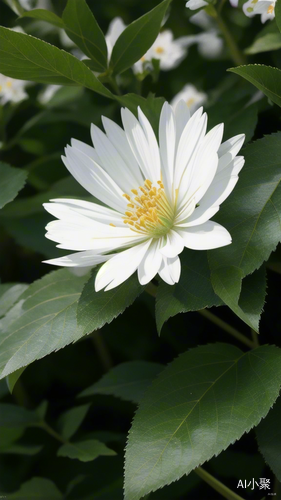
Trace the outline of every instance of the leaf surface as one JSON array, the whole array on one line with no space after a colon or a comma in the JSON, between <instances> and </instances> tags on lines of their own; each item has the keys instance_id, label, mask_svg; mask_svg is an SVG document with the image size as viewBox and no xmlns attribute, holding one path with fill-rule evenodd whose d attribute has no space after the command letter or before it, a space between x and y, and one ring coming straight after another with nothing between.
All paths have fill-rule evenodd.
<instances>
[{"instance_id":1,"label":"leaf surface","mask_svg":"<svg viewBox=\"0 0 281 500\"><path fill-rule=\"evenodd\" d=\"M83 334L81 328L77 326L76 313L77 302L87 276L79 278L71 274L68 270L62 269L48 274L41 279L36 281L28 288L19 301L0 322L0 343L1 347L0 362L1 378L30 363L79 339Z\"/></svg>"},{"instance_id":2,"label":"leaf surface","mask_svg":"<svg viewBox=\"0 0 281 500\"><path fill-rule=\"evenodd\" d=\"M135 403L139 403L145 391L152 381L160 372L163 368L163 365L144 361L129 361L121 364L113 368L107 373L97 382L83 391L79 396L82 397L98 394L104 394L113 395L122 399L131 401Z\"/></svg>"},{"instance_id":3,"label":"leaf surface","mask_svg":"<svg viewBox=\"0 0 281 500\"><path fill-rule=\"evenodd\" d=\"M0 209L15 198L20 190L23 188L27 178L27 173L25 170L12 167L10 165L1 162L0 165Z\"/></svg>"},{"instance_id":4,"label":"leaf surface","mask_svg":"<svg viewBox=\"0 0 281 500\"><path fill-rule=\"evenodd\" d=\"M39 83L83 86L112 99L113 95L95 76L91 70L82 62L72 55L48 43L26 34L15 32L7 28L0 27L0 72L13 78L33 81Z\"/></svg>"},{"instance_id":5,"label":"leaf surface","mask_svg":"<svg viewBox=\"0 0 281 500\"><path fill-rule=\"evenodd\" d=\"M71 458L73 459L77 459L83 462L91 461L102 455L110 456L117 455L114 451L110 449L103 443L96 440L88 440L86 441L82 441L71 443L63 444L59 449L57 453L58 456Z\"/></svg>"},{"instance_id":6,"label":"leaf surface","mask_svg":"<svg viewBox=\"0 0 281 500\"><path fill-rule=\"evenodd\" d=\"M125 475L125 500L138 500L143 496L178 479L223 450L257 424L267 413L278 396L281 382L281 350L272 346L263 346L244 354L236 347L226 344L212 344L195 348L183 354L164 369L148 389L136 413L130 432L126 452Z\"/></svg>"}]
</instances>

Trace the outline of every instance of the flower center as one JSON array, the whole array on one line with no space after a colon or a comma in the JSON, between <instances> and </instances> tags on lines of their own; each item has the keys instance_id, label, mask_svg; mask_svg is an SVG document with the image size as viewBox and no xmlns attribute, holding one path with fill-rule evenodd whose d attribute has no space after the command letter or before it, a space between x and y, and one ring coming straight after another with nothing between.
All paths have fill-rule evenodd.
<instances>
[{"instance_id":1,"label":"flower center","mask_svg":"<svg viewBox=\"0 0 281 500\"><path fill-rule=\"evenodd\" d=\"M187 106L190 107L195 103L195 99L193 98L189 98L186 102Z\"/></svg>"},{"instance_id":2,"label":"flower center","mask_svg":"<svg viewBox=\"0 0 281 500\"><path fill-rule=\"evenodd\" d=\"M132 189L131 192L136 196L132 197L127 194L122 195L128 200L127 211L125 212L124 223L129 225L131 230L143 234L147 234L153 237L159 237L165 235L170 230L173 225L175 216L175 211L170 205L167 199L162 181L157 181L158 187L153 186L151 181L146 179L143 186L141 186L137 189Z\"/></svg>"},{"instance_id":3,"label":"flower center","mask_svg":"<svg viewBox=\"0 0 281 500\"><path fill-rule=\"evenodd\" d=\"M155 51L157 54L162 54L164 52L164 48L160 46L156 48Z\"/></svg>"},{"instance_id":4,"label":"flower center","mask_svg":"<svg viewBox=\"0 0 281 500\"><path fill-rule=\"evenodd\" d=\"M272 14L274 11L274 6L272 3L268 8L267 12L268 14Z\"/></svg>"}]
</instances>

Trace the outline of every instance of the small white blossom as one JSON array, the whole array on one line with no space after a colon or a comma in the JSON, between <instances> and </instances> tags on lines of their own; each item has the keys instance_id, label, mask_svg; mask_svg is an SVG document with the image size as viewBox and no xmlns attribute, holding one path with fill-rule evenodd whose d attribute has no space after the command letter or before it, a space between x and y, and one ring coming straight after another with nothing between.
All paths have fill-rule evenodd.
<instances>
[{"instance_id":1,"label":"small white blossom","mask_svg":"<svg viewBox=\"0 0 281 500\"><path fill-rule=\"evenodd\" d=\"M26 92L25 93L25 88L28 83L27 81L14 79L0 74L0 104L3 105L9 102L17 103L27 98L28 96Z\"/></svg>"},{"instance_id":2,"label":"small white blossom","mask_svg":"<svg viewBox=\"0 0 281 500\"><path fill-rule=\"evenodd\" d=\"M202 7L204 7L208 5L208 2L207 2L203 0L190 0L186 3L186 7L190 9L191 10L196 10Z\"/></svg>"},{"instance_id":3,"label":"small white blossom","mask_svg":"<svg viewBox=\"0 0 281 500\"><path fill-rule=\"evenodd\" d=\"M142 73L144 69L151 66L152 59L157 59L160 63L160 69L165 71L177 67L187 54L187 37L182 37L174 40L172 30L163 30L157 37L155 41L148 51L147 51L137 63L135 63L133 69L135 73Z\"/></svg>"},{"instance_id":4,"label":"small white blossom","mask_svg":"<svg viewBox=\"0 0 281 500\"><path fill-rule=\"evenodd\" d=\"M206 132L207 116L200 107L191 117L188 108L181 100L174 110L168 103L163 104L159 124L159 143L157 140L150 123L139 107L138 119L126 108L121 111L123 128L107 118L103 117L104 134L97 126L92 125L91 132L94 148L76 140L71 140L71 146L67 146L63 160L68 170L83 187L100 201L102 205L75 199L56 199L44 205L45 209L59 220L48 223L46 237L57 242L59 248L76 251L70 255L45 262L55 265L71 267L87 267L103 263L96 276L95 287L97 291L102 289L109 290L121 284L137 270L139 282L144 285L151 281L157 273L167 283L173 285L179 281L181 270L179 255L185 247L195 250L213 249L231 244L231 236L225 228L211 219L234 188L244 161L243 157L236 156L244 141L244 135L238 135L222 143L223 123Z\"/></svg>"},{"instance_id":5,"label":"small white blossom","mask_svg":"<svg viewBox=\"0 0 281 500\"><path fill-rule=\"evenodd\" d=\"M243 11L247 17L252 17L259 14L261 15L261 22L264 23L268 20L271 20L275 18L275 8L276 0L248 0L243 6Z\"/></svg>"},{"instance_id":6,"label":"small white blossom","mask_svg":"<svg viewBox=\"0 0 281 500\"><path fill-rule=\"evenodd\" d=\"M203 92L199 92L192 84L186 84L183 88L172 100L170 104L174 110L179 102L182 100L184 101L189 109L192 115L207 99L207 95Z\"/></svg>"},{"instance_id":7,"label":"small white blossom","mask_svg":"<svg viewBox=\"0 0 281 500\"><path fill-rule=\"evenodd\" d=\"M110 60L112 50L117 40L126 27L126 26L123 21L120 17L115 17L111 22L108 28L108 30L105 36L106 44L107 44L108 56L108 60Z\"/></svg>"},{"instance_id":8,"label":"small white blossom","mask_svg":"<svg viewBox=\"0 0 281 500\"><path fill-rule=\"evenodd\" d=\"M42 104L47 104L62 86L60 85L47 85L45 89L39 93L38 97L38 101Z\"/></svg>"},{"instance_id":9,"label":"small white blossom","mask_svg":"<svg viewBox=\"0 0 281 500\"><path fill-rule=\"evenodd\" d=\"M219 36L219 32L212 18L203 10L201 10L190 18L190 22L202 28L204 32L195 35L191 35L184 37L186 46L190 46L197 43L198 51L202 56L202 57L210 59L215 58L220 55L223 49L223 39Z\"/></svg>"}]
</instances>

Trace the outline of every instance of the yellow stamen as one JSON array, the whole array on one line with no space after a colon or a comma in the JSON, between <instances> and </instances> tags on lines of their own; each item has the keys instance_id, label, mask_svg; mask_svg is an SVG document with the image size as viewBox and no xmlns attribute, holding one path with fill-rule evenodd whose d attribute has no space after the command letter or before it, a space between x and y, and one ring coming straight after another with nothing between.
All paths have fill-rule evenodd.
<instances>
[{"instance_id":1,"label":"yellow stamen","mask_svg":"<svg viewBox=\"0 0 281 500\"><path fill-rule=\"evenodd\" d=\"M121 196L125 197L129 202L131 199L131 197L127 194L124 194Z\"/></svg>"},{"instance_id":2,"label":"yellow stamen","mask_svg":"<svg viewBox=\"0 0 281 500\"><path fill-rule=\"evenodd\" d=\"M274 11L274 5L270 5L268 8L267 12L268 14L272 14Z\"/></svg>"},{"instance_id":3,"label":"yellow stamen","mask_svg":"<svg viewBox=\"0 0 281 500\"><path fill-rule=\"evenodd\" d=\"M156 53L158 54L162 54L164 51L165 50L161 47L157 47L155 50Z\"/></svg>"},{"instance_id":4,"label":"yellow stamen","mask_svg":"<svg viewBox=\"0 0 281 500\"><path fill-rule=\"evenodd\" d=\"M117 227L112 223L108 224L113 227Z\"/></svg>"},{"instance_id":5,"label":"yellow stamen","mask_svg":"<svg viewBox=\"0 0 281 500\"><path fill-rule=\"evenodd\" d=\"M132 202L127 204L127 211L124 212L123 223L129 225L132 231L155 238L165 235L170 230L173 225L175 217L175 210L174 206L170 206L165 193L164 186L161 180L157 181L156 185L153 185L152 181L148 179L145 179L143 186L139 186L138 189L131 189L131 192L135 195L133 204Z\"/></svg>"}]
</instances>

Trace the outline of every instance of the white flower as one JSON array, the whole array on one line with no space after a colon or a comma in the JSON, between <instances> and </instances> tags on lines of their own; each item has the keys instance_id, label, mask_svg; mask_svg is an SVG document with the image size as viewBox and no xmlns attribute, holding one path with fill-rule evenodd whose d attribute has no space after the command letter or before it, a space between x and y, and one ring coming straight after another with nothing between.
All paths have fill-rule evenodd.
<instances>
[{"instance_id":1,"label":"white flower","mask_svg":"<svg viewBox=\"0 0 281 500\"><path fill-rule=\"evenodd\" d=\"M38 100L42 105L47 104L62 86L60 85L47 85L43 91L38 95Z\"/></svg>"},{"instance_id":2,"label":"white flower","mask_svg":"<svg viewBox=\"0 0 281 500\"><path fill-rule=\"evenodd\" d=\"M221 144L224 124L217 125L206 134L207 118L201 107L191 117L186 104L181 100L174 111L168 103L163 104L159 125L159 145L148 119L138 108L138 120L127 108L121 110L124 130L108 118L103 117L104 133L93 124L91 131L94 148L76 140L72 140L71 146L67 146L63 160L68 170L84 188L101 201L103 205L74 199L56 199L44 205L45 209L59 220L48 223L46 237L58 243L57 247L77 251L67 256L46 261L51 264L72 267L86 267L104 263L97 274L95 285L97 291L102 289L109 290L121 284L137 270L140 283L145 286L158 273L165 282L172 285L179 281L181 269L179 255L185 247L196 250L214 249L231 243L231 236L225 228L210 219L219 209L221 204L232 191L238 179L238 174L244 163L243 157L236 156L244 141L244 135L238 135Z\"/></svg>"},{"instance_id":3,"label":"white flower","mask_svg":"<svg viewBox=\"0 0 281 500\"><path fill-rule=\"evenodd\" d=\"M187 45L186 41L189 37L182 37L174 40L172 30L164 30L159 34L151 47L133 67L134 73L142 73L144 69L151 66L150 62L154 59L160 60L160 69L165 71L177 67L186 55L187 53Z\"/></svg>"},{"instance_id":4,"label":"white flower","mask_svg":"<svg viewBox=\"0 0 281 500\"><path fill-rule=\"evenodd\" d=\"M207 2L203 0L190 0L186 3L186 7L190 9L191 10L196 10L202 7L204 7L208 5L208 2Z\"/></svg>"},{"instance_id":5,"label":"white flower","mask_svg":"<svg viewBox=\"0 0 281 500\"><path fill-rule=\"evenodd\" d=\"M123 21L120 17L115 17L111 22L108 28L108 30L105 36L106 44L107 44L108 56L108 60L110 60L112 50L117 40L126 27L126 26Z\"/></svg>"},{"instance_id":6,"label":"white flower","mask_svg":"<svg viewBox=\"0 0 281 500\"><path fill-rule=\"evenodd\" d=\"M276 0L248 0L243 6L243 11L247 17L252 17L258 14L262 15L261 16L261 22L264 23L268 20L271 20L275 18L275 8Z\"/></svg>"},{"instance_id":7,"label":"white flower","mask_svg":"<svg viewBox=\"0 0 281 500\"><path fill-rule=\"evenodd\" d=\"M190 22L202 28L204 32L195 35L191 35L184 37L186 46L190 46L197 43L198 48L198 52L204 57L209 59L217 57L221 53L223 49L223 41L219 35L218 30L214 21L203 9L190 18Z\"/></svg>"},{"instance_id":8,"label":"white flower","mask_svg":"<svg viewBox=\"0 0 281 500\"><path fill-rule=\"evenodd\" d=\"M8 77L0 74L0 104L3 105L8 102L12 102L16 103L21 101L29 97L25 91L25 87L29 82L23 80L19 80Z\"/></svg>"},{"instance_id":9,"label":"white flower","mask_svg":"<svg viewBox=\"0 0 281 500\"><path fill-rule=\"evenodd\" d=\"M192 84L186 84L183 88L179 93L175 95L170 104L174 110L179 102L179 101L183 100L186 104L189 109L192 115L207 99L207 95L203 92L199 92Z\"/></svg>"}]
</instances>

